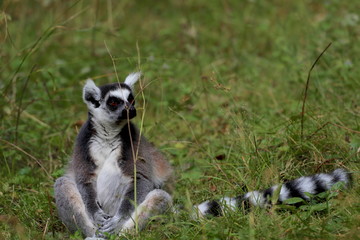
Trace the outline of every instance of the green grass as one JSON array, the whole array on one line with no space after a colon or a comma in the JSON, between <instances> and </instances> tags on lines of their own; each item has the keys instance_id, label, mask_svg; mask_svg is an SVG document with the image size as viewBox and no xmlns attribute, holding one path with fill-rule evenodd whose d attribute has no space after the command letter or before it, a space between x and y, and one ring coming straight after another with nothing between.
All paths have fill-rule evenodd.
<instances>
[{"instance_id":1,"label":"green grass","mask_svg":"<svg viewBox=\"0 0 360 240\"><path fill-rule=\"evenodd\" d=\"M359 158L360 136L360 46L359 42L360 30L360 2L347 0L295 1L280 0L268 1L204 1L109 1L12 1L0 1L1 10L0 15L0 120L0 239L80 239L79 234L71 236L57 218L52 189L54 179L60 176L71 155L73 143L80 125L87 117L86 107L81 98L82 87L86 78L91 77L99 84L116 81L114 64L120 79L139 69L144 73L146 108L144 123L144 135L164 152L175 169L176 181L173 195L175 203L190 204L227 195L232 196L243 193L243 188L251 190L264 188L287 179L343 167L354 173L354 184L352 188L325 202L286 211L256 209L245 215L239 212L198 222L191 220L186 212L176 215L169 214L149 224L146 229L135 237L143 239L356 239L359 235L360 215ZM332 43L313 70L308 92L304 120L304 136L301 140L301 107L308 71L319 54L331 41ZM142 97L138 95L138 107L142 106Z\"/></svg>"}]
</instances>

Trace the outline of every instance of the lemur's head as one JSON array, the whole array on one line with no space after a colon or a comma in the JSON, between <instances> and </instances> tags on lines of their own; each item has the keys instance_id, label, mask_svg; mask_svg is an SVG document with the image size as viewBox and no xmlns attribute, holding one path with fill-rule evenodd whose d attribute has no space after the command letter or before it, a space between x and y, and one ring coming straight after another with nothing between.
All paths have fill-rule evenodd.
<instances>
[{"instance_id":1,"label":"lemur's head","mask_svg":"<svg viewBox=\"0 0 360 240\"><path fill-rule=\"evenodd\" d=\"M123 122L133 118L136 116L135 102L133 92L133 88L135 83L137 82L141 75L138 71L137 73L133 73L126 77L124 83L118 83L108 84L103 86L97 87L93 81L94 80L88 79L83 89L83 101L87 104L89 112L93 121L103 124L112 126L117 125Z\"/></svg>"}]
</instances>

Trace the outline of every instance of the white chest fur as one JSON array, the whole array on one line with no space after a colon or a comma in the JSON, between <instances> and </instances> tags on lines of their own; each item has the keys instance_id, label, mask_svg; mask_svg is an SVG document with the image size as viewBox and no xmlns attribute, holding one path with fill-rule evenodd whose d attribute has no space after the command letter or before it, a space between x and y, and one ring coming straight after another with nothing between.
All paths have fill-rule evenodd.
<instances>
[{"instance_id":1,"label":"white chest fur","mask_svg":"<svg viewBox=\"0 0 360 240\"><path fill-rule=\"evenodd\" d=\"M131 182L131 178L124 175L121 169L118 164L118 162L121 157L121 142L117 139L112 141L108 140L108 141L94 137L91 142L90 147L90 153L97 166L97 172L96 170L97 178L96 184L97 192L97 197L100 204L105 212L110 215L115 215L125 194L127 189Z\"/></svg>"}]
</instances>

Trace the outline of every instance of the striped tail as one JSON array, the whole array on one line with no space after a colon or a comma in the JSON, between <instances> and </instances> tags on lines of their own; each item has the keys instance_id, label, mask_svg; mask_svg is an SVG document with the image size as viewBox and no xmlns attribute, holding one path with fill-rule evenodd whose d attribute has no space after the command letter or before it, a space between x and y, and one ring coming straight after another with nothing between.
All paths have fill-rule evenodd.
<instances>
[{"instance_id":1,"label":"striped tail","mask_svg":"<svg viewBox=\"0 0 360 240\"><path fill-rule=\"evenodd\" d=\"M283 183L280 190L278 189L279 185L275 185L263 191L251 191L237 197L232 198L228 197L225 197L219 200L212 200L206 201L196 206L197 212L199 217L210 216L219 216L223 215L225 210L247 209L251 206L257 206L262 207L271 206L271 200L274 195L278 195L277 203L280 204L286 200L291 198L298 197L308 201L310 196L304 193L310 193L312 196L328 190L335 184L339 182L344 182L345 187L350 185L352 175L343 169L339 168L328 174L322 173L314 175L301 177L294 180Z\"/></svg>"}]
</instances>

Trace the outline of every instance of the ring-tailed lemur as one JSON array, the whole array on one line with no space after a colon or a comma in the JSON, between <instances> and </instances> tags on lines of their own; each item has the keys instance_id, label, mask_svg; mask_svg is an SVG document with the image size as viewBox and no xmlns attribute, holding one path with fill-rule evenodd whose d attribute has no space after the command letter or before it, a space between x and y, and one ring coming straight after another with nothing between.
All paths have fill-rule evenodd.
<instances>
[{"instance_id":1,"label":"ring-tailed lemur","mask_svg":"<svg viewBox=\"0 0 360 240\"><path fill-rule=\"evenodd\" d=\"M81 128L76 141L73 155L65 175L56 180L54 187L56 203L59 216L70 231L80 230L85 236L90 237L104 236L104 233L117 233L124 230L135 228L135 219L140 229L144 227L150 217L160 214L167 209L172 200L170 195L161 188L171 175L172 169L162 154L142 136L140 136L139 131L129 120L136 116L136 112L133 91L133 86L140 77L140 73L133 73L126 78L124 83L116 83L97 87L92 80L87 80L83 90L83 99L88 107L88 120ZM137 208L135 213L134 204L136 198ZM134 166L136 166L136 174L134 174Z\"/></svg>"},{"instance_id":2,"label":"ring-tailed lemur","mask_svg":"<svg viewBox=\"0 0 360 240\"><path fill-rule=\"evenodd\" d=\"M140 73L133 73L126 78L124 83L116 83L97 87L92 80L88 80L83 90L83 98L88 107L88 120L81 128L76 141L73 155L66 174L55 181L55 197L59 216L70 231L80 230L87 237L102 237L106 233L116 233L135 228L135 220L140 229L145 226L150 217L164 212L171 203L171 196L161 188L172 175L172 169L162 154L143 137L139 134L138 130L129 120L137 115L134 105L133 86L140 77ZM328 190L337 182L344 182L347 186L350 182L350 175L344 170L338 169L329 174L320 174L300 178L284 183L279 190L277 185L263 191L255 191L233 198L226 197L219 200L207 201L195 206L198 216L221 216L226 209L234 210L239 207L258 206L263 207L269 205L273 193L279 191L278 198L279 203L293 197L301 197L307 201L308 197L305 192L316 194ZM137 207L135 211L134 205L135 195ZM136 166L136 174L134 174L134 166Z\"/></svg>"}]
</instances>

